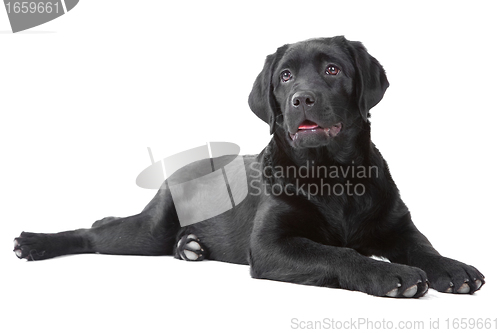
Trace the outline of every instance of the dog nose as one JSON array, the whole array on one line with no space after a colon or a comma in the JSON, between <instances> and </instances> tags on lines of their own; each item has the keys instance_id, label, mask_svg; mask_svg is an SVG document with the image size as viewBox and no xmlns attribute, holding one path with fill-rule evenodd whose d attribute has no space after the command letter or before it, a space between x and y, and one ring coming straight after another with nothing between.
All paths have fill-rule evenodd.
<instances>
[{"instance_id":1,"label":"dog nose","mask_svg":"<svg viewBox=\"0 0 500 333\"><path fill-rule=\"evenodd\" d=\"M307 107L311 107L314 105L316 98L313 92L307 91L302 91L295 93L292 97L292 104L295 108L304 107L304 109Z\"/></svg>"}]
</instances>

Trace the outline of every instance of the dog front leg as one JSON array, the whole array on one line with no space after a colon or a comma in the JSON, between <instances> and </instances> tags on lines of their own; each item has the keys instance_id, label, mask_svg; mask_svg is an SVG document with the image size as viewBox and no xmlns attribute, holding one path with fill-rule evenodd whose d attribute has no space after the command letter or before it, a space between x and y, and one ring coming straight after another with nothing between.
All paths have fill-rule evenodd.
<instances>
[{"instance_id":1,"label":"dog front leg","mask_svg":"<svg viewBox=\"0 0 500 333\"><path fill-rule=\"evenodd\" d=\"M254 278L275 280L301 284L339 288L358 291L377 296L404 297L419 297L425 294L428 288L426 281L427 277L424 271L415 267L378 261L362 255L353 249L344 247L338 247L321 244L294 232L298 228L290 228L288 233L286 226L312 223L306 220L300 221L305 216L299 212L295 214L289 212L282 216L276 216L276 210L269 209L275 213L263 217L256 222L251 238L249 261L251 266L251 274Z\"/></svg>"},{"instance_id":2,"label":"dog front leg","mask_svg":"<svg viewBox=\"0 0 500 333\"><path fill-rule=\"evenodd\" d=\"M377 254L383 256L394 262L418 267L425 271L428 277L430 283L430 287L441 292L460 294L472 294L481 288L485 284L484 275L474 267L452 259L440 255L434 248L428 240L414 225L409 216L405 216L400 225L405 225L405 228L398 227L398 236L393 238L397 241L390 247Z\"/></svg>"}]
</instances>

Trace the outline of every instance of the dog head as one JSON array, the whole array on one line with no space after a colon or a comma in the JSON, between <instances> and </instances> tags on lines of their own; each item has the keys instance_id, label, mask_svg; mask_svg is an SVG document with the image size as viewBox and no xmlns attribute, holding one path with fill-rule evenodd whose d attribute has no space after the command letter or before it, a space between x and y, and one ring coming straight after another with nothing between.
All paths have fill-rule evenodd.
<instances>
[{"instance_id":1,"label":"dog head","mask_svg":"<svg viewBox=\"0 0 500 333\"><path fill-rule=\"evenodd\" d=\"M369 110L380 101L389 85L384 70L377 60L369 55L362 43L348 41L342 36L331 38L314 39L282 46L273 54L268 56L263 69L257 78L249 97L250 108L257 116L270 125L271 135L279 127L291 146L295 148L308 148L324 146L336 140L352 127L361 127L360 123L368 121Z\"/></svg>"}]
</instances>

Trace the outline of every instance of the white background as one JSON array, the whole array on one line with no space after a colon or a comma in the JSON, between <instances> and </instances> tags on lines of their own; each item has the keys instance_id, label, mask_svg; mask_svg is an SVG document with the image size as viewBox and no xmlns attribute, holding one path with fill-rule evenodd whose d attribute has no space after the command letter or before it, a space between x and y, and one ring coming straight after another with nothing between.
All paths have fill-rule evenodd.
<instances>
[{"instance_id":1,"label":"white background","mask_svg":"<svg viewBox=\"0 0 500 333\"><path fill-rule=\"evenodd\" d=\"M494 1L371 2L349 1L277 1L253 2L83 0L69 13L49 23L18 34L11 34L6 12L0 8L1 215L0 258L2 265L0 331L82 332L199 331L243 332L247 331L280 332L291 330L291 319L308 320L366 318L373 321L423 320L428 329L429 319L440 319L440 328L445 328L446 318L495 318L498 301L498 145L500 60L498 10ZM155 193L135 186L135 178L150 162L146 147L152 147L156 160L210 141L227 141L239 144L243 153L259 153L269 140L268 127L247 108L247 95L267 56L279 46L308 38L343 35L352 40L360 40L385 68L391 85L381 103L372 110L372 138L388 162L394 177L418 227L442 254L476 266L486 277L487 284L475 296L439 294L433 290L420 300L399 300L372 297L361 293L250 279L248 267L207 261L196 263L182 262L169 257L144 257L81 255L29 263L17 259L12 252L12 241L21 231L54 232L90 226L93 221L109 215L126 216L140 212Z\"/></svg>"}]
</instances>

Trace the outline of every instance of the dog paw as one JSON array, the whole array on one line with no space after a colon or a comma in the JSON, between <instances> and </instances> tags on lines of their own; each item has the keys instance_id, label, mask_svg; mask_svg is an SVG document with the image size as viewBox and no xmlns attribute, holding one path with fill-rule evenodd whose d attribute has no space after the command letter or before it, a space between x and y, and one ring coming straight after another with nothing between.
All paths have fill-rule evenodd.
<instances>
[{"instance_id":1,"label":"dog paw","mask_svg":"<svg viewBox=\"0 0 500 333\"><path fill-rule=\"evenodd\" d=\"M200 261L204 259L206 254L205 251L201 245L200 240L193 234L188 234L190 235L185 235L178 241L175 252L175 258L184 260L189 261Z\"/></svg>"},{"instance_id":2,"label":"dog paw","mask_svg":"<svg viewBox=\"0 0 500 333\"><path fill-rule=\"evenodd\" d=\"M428 290L429 286L426 273L419 268L400 264L384 262L377 262L366 266L363 270L354 275L351 275L347 285L341 284L342 288L361 291L371 295L378 296L396 298L417 298L426 294Z\"/></svg>"},{"instance_id":3,"label":"dog paw","mask_svg":"<svg viewBox=\"0 0 500 333\"><path fill-rule=\"evenodd\" d=\"M27 259L28 261L32 261L46 259L52 257L48 252L48 238L46 234L23 232L22 231L21 235L14 240L14 252L17 257L21 259Z\"/></svg>"},{"instance_id":4,"label":"dog paw","mask_svg":"<svg viewBox=\"0 0 500 333\"><path fill-rule=\"evenodd\" d=\"M480 289L485 284L484 276L474 267L446 257L437 257L430 263L426 265L425 270L429 277L430 287L440 292L459 294L472 294Z\"/></svg>"}]
</instances>

